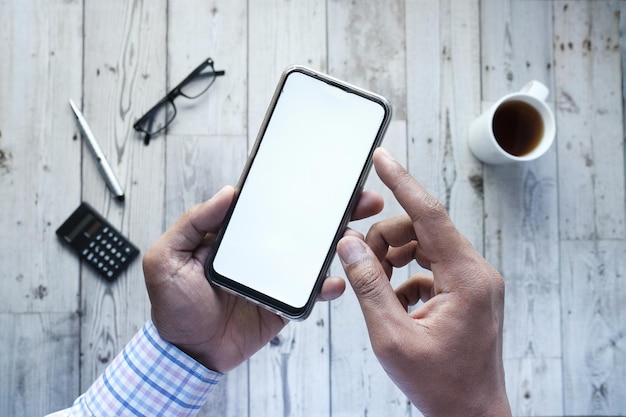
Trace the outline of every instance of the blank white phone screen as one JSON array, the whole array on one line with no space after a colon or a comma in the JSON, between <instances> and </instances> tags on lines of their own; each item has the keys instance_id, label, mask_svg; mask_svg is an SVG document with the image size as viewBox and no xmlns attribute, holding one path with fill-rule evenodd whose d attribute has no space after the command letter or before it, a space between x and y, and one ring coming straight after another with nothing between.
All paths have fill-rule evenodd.
<instances>
[{"instance_id":1,"label":"blank white phone screen","mask_svg":"<svg viewBox=\"0 0 626 417\"><path fill-rule=\"evenodd\" d=\"M354 190L384 118L385 110L382 105L299 72L292 72L288 76L250 169L212 264L217 273L295 308L304 306L310 296Z\"/></svg>"}]
</instances>

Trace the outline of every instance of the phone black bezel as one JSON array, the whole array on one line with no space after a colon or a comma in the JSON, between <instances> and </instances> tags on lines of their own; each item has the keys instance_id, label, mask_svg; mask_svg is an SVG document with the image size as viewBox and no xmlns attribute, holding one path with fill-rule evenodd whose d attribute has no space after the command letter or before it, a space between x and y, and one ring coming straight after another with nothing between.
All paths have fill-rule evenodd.
<instances>
[{"instance_id":1,"label":"phone black bezel","mask_svg":"<svg viewBox=\"0 0 626 417\"><path fill-rule=\"evenodd\" d=\"M380 145L391 119L391 107L388 101L383 97L306 67L299 65L291 65L282 73L254 144L235 189L235 196L217 236L213 248L205 266L205 275L208 281L228 291L243 297L256 304L291 320L303 320L309 315L313 307L328 269L333 259L337 244L343 235L372 165L372 158L374 150ZM222 275L214 270L213 261L226 229L238 200L239 194L244 185L281 94L282 90L290 75L297 72L301 73L374 102L381 106L384 110L384 116L375 138L371 146L365 163L353 190L352 194L328 251L313 288L305 304L299 307L289 305Z\"/></svg>"}]
</instances>

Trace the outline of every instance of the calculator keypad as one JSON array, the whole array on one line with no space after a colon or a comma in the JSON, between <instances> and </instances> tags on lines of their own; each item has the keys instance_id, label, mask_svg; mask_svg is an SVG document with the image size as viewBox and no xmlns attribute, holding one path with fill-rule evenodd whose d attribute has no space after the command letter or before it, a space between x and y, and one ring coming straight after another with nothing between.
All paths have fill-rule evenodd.
<instances>
[{"instance_id":1,"label":"calculator keypad","mask_svg":"<svg viewBox=\"0 0 626 417\"><path fill-rule=\"evenodd\" d=\"M137 249L124 238L107 226L104 226L93 235L88 245L81 252L82 257L100 272L106 278L110 280L114 279L121 271L124 265L134 258L137 253Z\"/></svg>"}]
</instances>

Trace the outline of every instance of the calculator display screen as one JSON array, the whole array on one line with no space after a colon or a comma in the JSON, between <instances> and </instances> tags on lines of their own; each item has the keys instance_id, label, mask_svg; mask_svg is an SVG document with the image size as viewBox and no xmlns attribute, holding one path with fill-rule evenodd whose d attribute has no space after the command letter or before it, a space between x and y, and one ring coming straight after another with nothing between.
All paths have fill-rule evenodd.
<instances>
[{"instance_id":1,"label":"calculator display screen","mask_svg":"<svg viewBox=\"0 0 626 417\"><path fill-rule=\"evenodd\" d=\"M90 238L94 233L98 231L98 230L102 225L102 223L100 221L96 220L85 233L86 237Z\"/></svg>"},{"instance_id":2,"label":"calculator display screen","mask_svg":"<svg viewBox=\"0 0 626 417\"><path fill-rule=\"evenodd\" d=\"M67 236L70 242L74 240L74 239L88 223L94 219L94 217L90 214L86 214L84 218L78 223L76 227L72 229L72 230Z\"/></svg>"}]
</instances>

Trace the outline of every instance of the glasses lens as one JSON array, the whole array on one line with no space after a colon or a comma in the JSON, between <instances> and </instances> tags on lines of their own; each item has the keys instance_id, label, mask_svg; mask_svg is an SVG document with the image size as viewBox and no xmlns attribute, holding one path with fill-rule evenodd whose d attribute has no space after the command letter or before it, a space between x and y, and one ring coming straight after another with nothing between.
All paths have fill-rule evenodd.
<instances>
[{"instance_id":1,"label":"glasses lens","mask_svg":"<svg viewBox=\"0 0 626 417\"><path fill-rule=\"evenodd\" d=\"M179 89L182 95L188 98L193 99L199 96L208 90L208 89L214 82L216 77L213 66L209 65L201 72L196 75L192 78Z\"/></svg>"},{"instance_id":2,"label":"glasses lens","mask_svg":"<svg viewBox=\"0 0 626 417\"><path fill-rule=\"evenodd\" d=\"M138 129L150 135L153 135L165 129L173 120L176 114L176 108L169 100L162 103L143 118L137 125Z\"/></svg>"}]
</instances>

